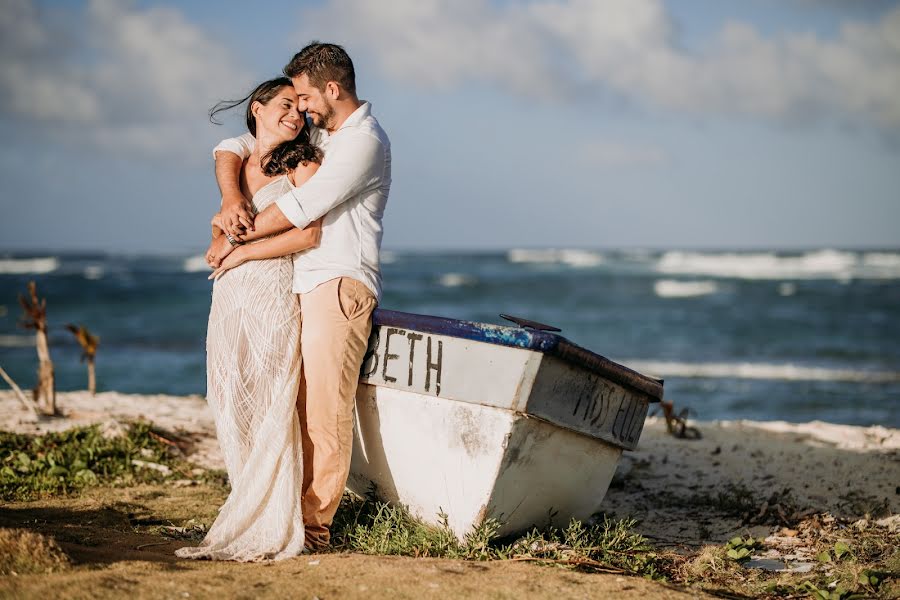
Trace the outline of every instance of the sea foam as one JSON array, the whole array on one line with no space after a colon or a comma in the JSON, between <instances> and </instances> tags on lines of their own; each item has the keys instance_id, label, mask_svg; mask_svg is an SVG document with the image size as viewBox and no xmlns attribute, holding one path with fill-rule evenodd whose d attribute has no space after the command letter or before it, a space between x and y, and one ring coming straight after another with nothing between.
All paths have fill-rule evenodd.
<instances>
[{"instance_id":1,"label":"sea foam","mask_svg":"<svg viewBox=\"0 0 900 600\"><path fill-rule=\"evenodd\" d=\"M9 348L30 347L35 346L35 335L0 335L0 347L5 348Z\"/></svg>"},{"instance_id":2,"label":"sea foam","mask_svg":"<svg viewBox=\"0 0 900 600\"><path fill-rule=\"evenodd\" d=\"M450 288L467 286L471 286L477 284L477 278L473 276L461 273L454 273L446 273L441 276L438 281L441 286Z\"/></svg>"},{"instance_id":3,"label":"sea foam","mask_svg":"<svg viewBox=\"0 0 900 600\"><path fill-rule=\"evenodd\" d=\"M0 259L0 274L45 274L50 273L59 268L59 260L55 257L39 257L37 258L10 258Z\"/></svg>"},{"instance_id":4,"label":"sea foam","mask_svg":"<svg viewBox=\"0 0 900 600\"><path fill-rule=\"evenodd\" d=\"M655 282L654 287L654 292L658 297L665 298L682 298L703 296L715 293L718 288L717 284L712 281L684 281L664 279Z\"/></svg>"},{"instance_id":5,"label":"sea foam","mask_svg":"<svg viewBox=\"0 0 900 600\"><path fill-rule=\"evenodd\" d=\"M801 366L790 364L742 363L694 363L670 361L622 360L622 364L643 373L664 377L701 378L722 378L795 381L828 381L862 383L900 383L900 371L879 371Z\"/></svg>"},{"instance_id":6,"label":"sea foam","mask_svg":"<svg viewBox=\"0 0 900 600\"><path fill-rule=\"evenodd\" d=\"M507 252L507 260L511 263L538 264L561 264L578 268L586 268L598 266L605 262L603 254L593 251L577 249L513 249Z\"/></svg>"},{"instance_id":7,"label":"sea foam","mask_svg":"<svg viewBox=\"0 0 900 600\"><path fill-rule=\"evenodd\" d=\"M715 277L751 279L830 279L847 280L864 273L857 270L858 258L856 253L826 249L809 252L796 256L780 256L773 252L757 253L713 253L672 251L664 253L656 265L656 271L667 274L698 275Z\"/></svg>"},{"instance_id":8,"label":"sea foam","mask_svg":"<svg viewBox=\"0 0 900 600\"><path fill-rule=\"evenodd\" d=\"M195 255L184 260L183 267L184 272L192 273L193 272L208 272L212 270L206 262L205 255Z\"/></svg>"}]
</instances>

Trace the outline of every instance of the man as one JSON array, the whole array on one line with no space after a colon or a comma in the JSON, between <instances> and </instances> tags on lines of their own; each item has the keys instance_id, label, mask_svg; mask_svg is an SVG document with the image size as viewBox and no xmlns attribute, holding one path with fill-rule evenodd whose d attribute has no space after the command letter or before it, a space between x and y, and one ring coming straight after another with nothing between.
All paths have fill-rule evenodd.
<instances>
[{"instance_id":1,"label":"man","mask_svg":"<svg viewBox=\"0 0 900 600\"><path fill-rule=\"evenodd\" d=\"M302 371L298 404L303 437L304 473L302 504L308 547L314 550L329 545L329 529L343 493L349 471L352 442L353 407L359 372L371 329L371 315L381 296L379 253L382 236L382 220L391 182L391 156L389 140L371 112L370 104L357 99L353 62L340 45L313 42L296 54L284 70L299 96L299 107L319 130L312 140L324 150L324 160L318 171L302 186L291 191L253 218L239 188L239 173L242 160L249 155L254 140L248 136L225 141L216 148L216 172L223 198L222 218L232 241L214 241L208 252L209 262L216 267L235 245L294 227L303 228L324 215L320 246L295 256L293 291L299 294L301 309L301 341Z\"/></svg>"}]
</instances>

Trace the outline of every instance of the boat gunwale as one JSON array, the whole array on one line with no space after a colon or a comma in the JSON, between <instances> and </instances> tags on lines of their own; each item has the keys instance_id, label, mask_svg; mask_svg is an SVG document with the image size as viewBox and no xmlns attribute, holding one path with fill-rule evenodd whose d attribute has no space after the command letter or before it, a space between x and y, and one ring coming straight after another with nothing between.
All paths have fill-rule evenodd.
<instances>
[{"instance_id":1,"label":"boat gunwale","mask_svg":"<svg viewBox=\"0 0 900 600\"><path fill-rule=\"evenodd\" d=\"M619 384L647 395L650 402L659 402L663 396L663 381L649 377L575 344L564 337L553 333L514 327L417 314L378 308L373 312L373 327L382 326L400 327L437 335L443 335L498 345L535 351L558 358L568 363L579 366Z\"/></svg>"}]
</instances>

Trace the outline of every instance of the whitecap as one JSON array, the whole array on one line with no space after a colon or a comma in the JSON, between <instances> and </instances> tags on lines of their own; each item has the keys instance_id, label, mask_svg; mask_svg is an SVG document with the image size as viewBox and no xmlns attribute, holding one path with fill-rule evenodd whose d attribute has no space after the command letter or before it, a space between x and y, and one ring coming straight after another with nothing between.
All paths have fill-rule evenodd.
<instances>
[{"instance_id":1,"label":"whitecap","mask_svg":"<svg viewBox=\"0 0 900 600\"><path fill-rule=\"evenodd\" d=\"M0 335L0 347L8 348L31 347L35 346L35 335Z\"/></svg>"},{"instance_id":2,"label":"whitecap","mask_svg":"<svg viewBox=\"0 0 900 600\"><path fill-rule=\"evenodd\" d=\"M749 279L810 279L833 278L843 282L852 279L858 261L856 253L826 249L808 252L798 256L780 256L772 252L750 253L739 253L735 252L717 253L674 251L667 252L657 261L656 270L665 274L697 275Z\"/></svg>"},{"instance_id":3,"label":"whitecap","mask_svg":"<svg viewBox=\"0 0 900 600\"><path fill-rule=\"evenodd\" d=\"M507 260L512 263L553 263L557 262L557 251L544 249L510 249L507 254Z\"/></svg>"},{"instance_id":4,"label":"whitecap","mask_svg":"<svg viewBox=\"0 0 900 600\"><path fill-rule=\"evenodd\" d=\"M44 274L54 272L59 266L59 261L57 257L40 257L36 258L19 259L11 258L0 259L0 274Z\"/></svg>"},{"instance_id":5,"label":"whitecap","mask_svg":"<svg viewBox=\"0 0 900 600\"><path fill-rule=\"evenodd\" d=\"M780 295L785 297L795 295L797 288L795 284L787 282L779 284L778 291Z\"/></svg>"},{"instance_id":6,"label":"whitecap","mask_svg":"<svg viewBox=\"0 0 900 600\"><path fill-rule=\"evenodd\" d=\"M99 265L88 265L83 272L85 279L92 280L98 280L102 278L105 273L105 271L103 267Z\"/></svg>"},{"instance_id":7,"label":"whitecap","mask_svg":"<svg viewBox=\"0 0 900 600\"><path fill-rule=\"evenodd\" d=\"M507 252L507 259L510 263L531 264L563 264L578 268L584 268L598 266L604 262L604 256L600 253L579 249L512 249Z\"/></svg>"},{"instance_id":8,"label":"whitecap","mask_svg":"<svg viewBox=\"0 0 900 600\"><path fill-rule=\"evenodd\" d=\"M559 261L564 264L575 267L592 267L597 266L603 263L604 259L603 255L598 253L589 251L571 249L573 250L559 250Z\"/></svg>"},{"instance_id":9,"label":"whitecap","mask_svg":"<svg viewBox=\"0 0 900 600\"><path fill-rule=\"evenodd\" d=\"M868 252L862 255L861 262L867 276L878 278L891 279L895 279L900 278L900 253L886 252Z\"/></svg>"},{"instance_id":10,"label":"whitecap","mask_svg":"<svg viewBox=\"0 0 900 600\"><path fill-rule=\"evenodd\" d=\"M663 279L655 282L654 287L654 291L657 296L663 298L682 298L702 296L712 294L716 292L718 288L717 284L712 281L684 281Z\"/></svg>"},{"instance_id":11,"label":"whitecap","mask_svg":"<svg viewBox=\"0 0 900 600\"><path fill-rule=\"evenodd\" d=\"M206 262L205 255L197 255L185 259L183 266L183 270L188 273L197 272L208 272L212 270Z\"/></svg>"},{"instance_id":12,"label":"whitecap","mask_svg":"<svg viewBox=\"0 0 900 600\"><path fill-rule=\"evenodd\" d=\"M470 275L459 273L445 273L439 279L439 284L445 287L458 287L475 285L478 279Z\"/></svg>"},{"instance_id":13,"label":"whitecap","mask_svg":"<svg viewBox=\"0 0 900 600\"><path fill-rule=\"evenodd\" d=\"M788 363L782 364L752 363L741 362L735 363L710 362L706 363L694 363L671 361L623 360L622 363L638 371L663 377L704 378L724 378L762 380L801 381L825 381L863 383L900 383L900 371L873 371L867 370L800 366Z\"/></svg>"},{"instance_id":14,"label":"whitecap","mask_svg":"<svg viewBox=\"0 0 900 600\"><path fill-rule=\"evenodd\" d=\"M379 258L381 264L391 264L397 262L397 256L394 252L387 250L381 250Z\"/></svg>"}]
</instances>

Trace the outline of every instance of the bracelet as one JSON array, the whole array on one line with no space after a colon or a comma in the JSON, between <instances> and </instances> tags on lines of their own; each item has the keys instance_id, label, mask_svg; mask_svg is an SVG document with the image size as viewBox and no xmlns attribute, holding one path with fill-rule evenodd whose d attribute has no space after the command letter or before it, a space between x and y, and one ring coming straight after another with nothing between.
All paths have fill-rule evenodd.
<instances>
[{"instance_id":1,"label":"bracelet","mask_svg":"<svg viewBox=\"0 0 900 600\"><path fill-rule=\"evenodd\" d=\"M232 247L236 247L241 245L244 243L243 242L237 239L227 232L225 232L225 237Z\"/></svg>"}]
</instances>

